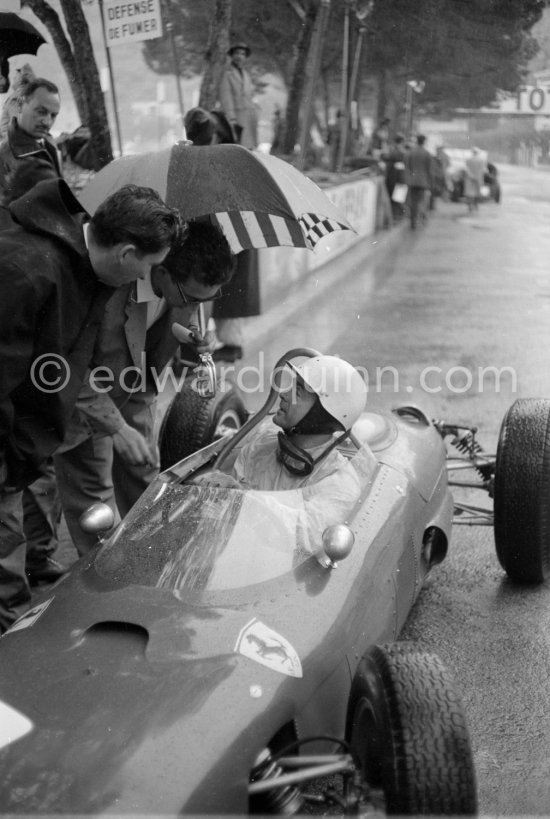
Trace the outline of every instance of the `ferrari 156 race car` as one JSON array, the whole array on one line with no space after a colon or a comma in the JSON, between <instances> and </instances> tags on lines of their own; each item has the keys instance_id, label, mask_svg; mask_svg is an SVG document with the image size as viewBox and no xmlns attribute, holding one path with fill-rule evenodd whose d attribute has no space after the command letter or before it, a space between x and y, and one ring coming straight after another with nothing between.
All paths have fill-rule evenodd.
<instances>
[{"instance_id":1,"label":"ferrari 156 race car","mask_svg":"<svg viewBox=\"0 0 550 819\"><path fill-rule=\"evenodd\" d=\"M396 639L430 569L446 557L454 511L447 469L472 468L495 501L498 558L514 580L544 580L548 562L544 521L537 520L538 540L515 494L531 481L531 467L547 482L548 463L519 466L525 450L539 444L545 406L532 424L522 407L513 409L505 421L496 459L481 452L473 431L431 420L416 406L399 406L388 412L364 412L341 447L360 480L361 492L341 521L320 533L304 524L303 510L288 504L275 493L210 486L192 480L212 469L227 469L252 427L267 416L277 397L276 379L265 406L231 435L215 440L161 472L117 530L51 588L0 640L0 806L9 814L266 814L316 812L330 804L343 814L476 814L476 780L467 725L459 696L440 660ZM83 517L83 527L99 532L112 526L106 507L95 506ZM275 370L293 358L317 354L306 348L283 355ZM457 517L473 519L482 514L477 507L462 505Z\"/></svg>"}]
</instances>

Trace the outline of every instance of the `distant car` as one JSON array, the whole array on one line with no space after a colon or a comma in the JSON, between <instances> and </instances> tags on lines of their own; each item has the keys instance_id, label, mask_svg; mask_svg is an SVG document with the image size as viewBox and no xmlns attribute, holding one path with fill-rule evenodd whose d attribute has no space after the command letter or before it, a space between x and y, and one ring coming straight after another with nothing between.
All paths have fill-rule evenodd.
<instances>
[{"instance_id":1,"label":"distant car","mask_svg":"<svg viewBox=\"0 0 550 819\"><path fill-rule=\"evenodd\" d=\"M470 149L458 149L446 148L445 152L450 160L450 164L447 171L449 179L451 180L452 188L450 195L451 201L456 202L462 201L464 197L464 183L466 160L471 154ZM484 176L484 183L481 188L481 192L480 201L493 201L500 204L502 195L500 183L498 177L498 170L494 163L487 162L487 170Z\"/></svg>"},{"instance_id":2,"label":"distant car","mask_svg":"<svg viewBox=\"0 0 550 819\"><path fill-rule=\"evenodd\" d=\"M341 449L358 476L362 493L341 522L318 535L299 515L288 495L193 484L193 475L214 468L228 468L251 428L265 417L278 397L273 389L265 406L230 438L218 439L164 471L141 498L114 534L79 562L0 639L0 803L7 814L273 814L302 812L311 803L337 806L340 813L473 814L477 811L475 773L467 726L459 697L440 660L395 640L431 568L445 559L454 508L446 469L474 468L483 484L495 486L505 516L515 490L529 491L525 471L518 467L529 437L537 476L543 418L549 407L537 407L532 430L523 409L511 412L504 425L497 457L504 477L494 483L495 459L481 452L473 430L432 421L413 405L363 414ZM501 559L512 576L527 567L527 580L548 551L526 526L522 507ZM104 506L91 509L82 523L91 531L110 527ZM288 352L276 365L275 372L290 358L316 352L302 349ZM538 501L546 497L548 477L535 486ZM457 454L448 462L446 438ZM475 513L461 504L459 518Z\"/></svg>"}]
</instances>

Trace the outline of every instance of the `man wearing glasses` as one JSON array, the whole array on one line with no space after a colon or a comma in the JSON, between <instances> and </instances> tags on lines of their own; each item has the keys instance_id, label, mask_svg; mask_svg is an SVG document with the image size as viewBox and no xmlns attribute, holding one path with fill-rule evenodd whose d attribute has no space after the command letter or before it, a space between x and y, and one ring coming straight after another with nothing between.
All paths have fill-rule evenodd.
<instances>
[{"instance_id":1,"label":"man wearing glasses","mask_svg":"<svg viewBox=\"0 0 550 819\"><path fill-rule=\"evenodd\" d=\"M192 333L190 344L197 354L211 352L215 346L212 334L201 335L198 318L201 303L222 297L222 286L230 280L234 269L234 257L222 232L209 223L191 223L185 240L172 249L162 264L156 266L149 277L133 286L119 289L109 303L100 329L88 380L80 395L69 441L55 457L56 474L65 519L77 551L82 555L96 545L97 538L82 531L78 522L80 515L94 502L106 502L114 509L116 522L126 514L159 471L158 432L155 427L155 413L158 394L178 381L166 368L176 352L187 327Z\"/></svg>"}]
</instances>

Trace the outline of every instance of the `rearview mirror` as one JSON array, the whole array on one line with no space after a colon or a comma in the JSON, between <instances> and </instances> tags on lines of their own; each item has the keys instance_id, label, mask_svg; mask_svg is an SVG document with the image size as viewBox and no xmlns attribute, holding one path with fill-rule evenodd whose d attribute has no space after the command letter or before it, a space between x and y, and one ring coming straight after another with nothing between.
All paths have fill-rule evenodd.
<instances>
[{"instance_id":1,"label":"rearview mirror","mask_svg":"<svg viewBox=\"0 0 550 819\"><path fill-rule=\"evenodd\" d=\"M315 555L319 563L325 568L336 568L339 561L345 559L350 553L354 544L355 537L350 528L344 524L337 524L328 527L323 533L322 538L322 549Z\"/></svg>"},{"instance_id":2,"label":"rearview mirror","mask_svg":"<svg viewBox=\"0 0 550 819\"><path fill-rule=\"evenodd\" d=\"M99 535L108 531L113 527L115 520L115 516L113 511L107 504L98 502L91 505L79 518L79 524L82 530L87 533Z\"/></svg>"}]
</instances>

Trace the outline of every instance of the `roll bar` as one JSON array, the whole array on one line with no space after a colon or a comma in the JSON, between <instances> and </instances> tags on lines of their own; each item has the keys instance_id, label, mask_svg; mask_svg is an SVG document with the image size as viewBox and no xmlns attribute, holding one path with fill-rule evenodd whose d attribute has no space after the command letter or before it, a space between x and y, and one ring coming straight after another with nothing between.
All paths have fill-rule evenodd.
<instances>
[{"instance_id":1,"label":"roll bar","mask_svg":"<svg viewBox=\"0 0 550 819\"><path fill-rule=\"evenodd\" d=\"M231 438L226 444L221 451L214 462L213 469L219 469L225 461L230 453L235 447L248 433L253 428L262 420L263 420L272 408L280 394L280 378L285 366L291 359L299 357L307 357L312 358L322 354L313 348L304 347L292 349L279 358L274 367L272 374L272 385L267 398L264 404L257 413L250 418L245 423Z\"/></svg>"}]
</instances>

